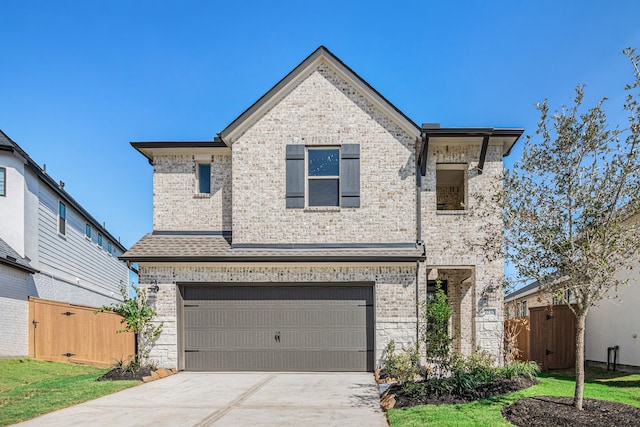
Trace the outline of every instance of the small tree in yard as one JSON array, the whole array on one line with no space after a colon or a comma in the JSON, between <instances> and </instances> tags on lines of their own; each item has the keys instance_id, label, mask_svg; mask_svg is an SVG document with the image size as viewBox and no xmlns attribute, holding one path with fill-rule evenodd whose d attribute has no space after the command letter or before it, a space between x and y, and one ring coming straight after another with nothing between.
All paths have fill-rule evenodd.
<instances>
[{"instance_id":1,"label":"small tree in yard","mask_svg":"<svg viewBox=\"0 0 640 427\"><path fill-rule=\"evenodd\" d=\"M122 285L119 291L124 300L111 306L102 306L99 311L115 312L123 316L121 323L126 324L125 328L117 331L118 333L127 332L131 332L135 334L135 341L136 353L135 362L139 367L148 359L152 344L156 341L162 331L163 323L155 325L151 322L157 313L152 309L148 303L146 290L140 289L134 285L132 286L135 296L131 297L126 286Z\"/></svg>"},{"instance_id":2,"label":"small tree in yard","mask_svg":"<svg viewBox=\"0 0 640 427\"><path fill-rule=\"evenodd\" d=\"M634 82L625 88L628 94L624 106L629 122L627 128L611 127L603 108L604 98L589 110L583 107L583 86L577 86L573 105L551 115L546 101L536 106L542 115L535 136L527 138L522 159L505 175L505 222L506 256L516 267L521 278L530 281L539 280L544 288L564 297L569 289L575 296L575 306L571 307L577 319L574 407L582 409L584 381L584 338L586 317L589 309L625 282L617 273L630 267L632 260L637 258L640 245L640 225L627 220L638 211L640 188L640 107L638 103L640 84L639 57L634 49L628 48L624 51L634 67Z\"/></svg>"}]
</instances>

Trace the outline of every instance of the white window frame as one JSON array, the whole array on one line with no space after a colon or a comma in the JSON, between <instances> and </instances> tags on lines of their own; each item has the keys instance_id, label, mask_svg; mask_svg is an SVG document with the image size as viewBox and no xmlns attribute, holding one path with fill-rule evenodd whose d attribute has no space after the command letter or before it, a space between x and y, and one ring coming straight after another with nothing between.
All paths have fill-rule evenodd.
<instances>
[{"instance_id":1,"label":"white window frame","mask_svg":"<svg viewBox=\"0 0 640 427\"><path fill-rule=\"evenodd\" d=\"M436 211L439 213L447 212L448 213L459 213L468 211L468 163L437 163L436 166L435 193ZM463 204L461 209L454 209L450 210L442 209L438 209L438 193L437 189L438 185L438 181L437 176L438 172L443 170L449 170L458 171L462 172L463 176Z\"/></svg>"},{"instance_id":2,"label":"white window frame","mask_svg":"<svg viewBox=\"0 0 640 427\"><path fill-rule=\"evenodd\" d=\"M61 201L59 201L58 224L58 234L62 236L66 236L66 231L67 221L66 219L67 215L67 206ZM64 209L64 213L63 215L63 211Z\"/></svg>"},{"instance_id":3,"label":"white window frame","mask_svg":"<svg viewBox=\"0 0 640 427\"><path fill-rule=\"evenodd\" d=\"M316 208L339 208L341 205L342 183L342 169L341 146L306 146L305 155L305 207L313 209ZM338 154L339 175L315 176L309 176L309 157L308 152L314 150L337 150ZM316 205L309 205L310 194L309 189L309 182L312 180L330 180L338 180L338 192L337 197L338 201L337 205L328 205L324 206Z\"/></svg>"},{"instance_id":4,"label":"white window frame","mask_svg":"<svg viewBox=\"0 0 640 427\"><path fill-rule=\"evenodd\" d=\"M0 188L0 197L6 197L6 189L7 173L7 169L4 167L0 167L0 174L2 174L3 178L2 188L1 186Z\"/></svg>"}]
</instances>

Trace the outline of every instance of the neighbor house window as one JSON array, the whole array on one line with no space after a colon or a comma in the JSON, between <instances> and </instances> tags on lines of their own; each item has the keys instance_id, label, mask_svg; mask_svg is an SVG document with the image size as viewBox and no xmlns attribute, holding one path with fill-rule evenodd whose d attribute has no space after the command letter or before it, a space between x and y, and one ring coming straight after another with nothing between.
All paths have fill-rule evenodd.
<instances>
[{"instance_id":1,"label":"neighbor house window","mask_svg":"<svg viewBox=\"0 0 640 427\"><path fill-rule=\"evenodd\" d=\"M112 252L112 246L111 242L108 242L107 246L107 250L110 255Z\"/></svg>"},{"instance_id":2,"label":"neighbor house window","mask_svg":"<svg viewBox=\"0 0 640 427\"><path fill-rule=\"evenodd\" d=\"M198 193L207 194L211 192L211 163L197 163L197 177Z\"/></svg>"},{"instance_id":3,"label":"neighbor house window","mask_svg":"<svg viewBox=\"0 0 640 427\"><path fill-rule=\"evenodd\" d=\"M527 301L522 301L522 316L524 317L528 316L527 305Z\"/></svg>"},{"instance_id":4,"label":"neighbor house window","mask_svg":"<svg viewBox=\"0 0 640 427\"><path fill-rule=\"evenodd\" d=\"M466 197L466 188L465 181L467 166L466 164L449 164L443 163L436 166L436 205L437 210L464 210L466 207L465 203Z\"/></svg>"},{"instance_id":5,"label":"neighbor house window","mask_svg":"<svg viewBox=\"0 0 640 427\"><path fill-rule=\"evenodd\" d=\"M6 168L2 167L0 167L0 196L6 196Z\"/></svg>"},{"instance_id":6,"label":"neighbor house window","mask_svg":"<svg viewBox=\"0 0 640 427\"><path fill-rule=\"evenodd\" d=\"M59 202L59 214L58 231L61 235L65 235L66 233L66 206L63 202Z\"/></svg>"},{"instance_id":7,"label":"neighbor house window","mask_svg":"<svg viewBox=\"0 0 640 427\"><path fill-rule=\"evenodd\" d=\"M516 305L516 316L517 318L521 317L521 305L522 304L518 303Z\"/></svg>"},{"instance_id":8,"label":"neighbor house window","mask_svg":"<svg viewBox=\"0 0 640 427\"><path fill-rule=\"evenodd\" d=\"M307 206L340 206L340 150L337 148L309 148L307 151Z\"/></svg>"},{"instance_id":9,"label":"neighbor house window","mask_svg":"<svg viewBox=\"0 0 640 427\"><path fill-rule=\"evenodd\" d=\"M103 243L103 238L101 234L98 234L97 243L101 248Z\"/></svg>"},{"instance_id":10,"label":"neighbor house window","mask_svg":"<svg viewBox=\"0 0 640 427\"><path fill-rule=\"evenodd\" d=\"M91 237L91 228L90 224L86 223L85 228L85 236L90 239Z\"/></svg>"},{"instance_id":11,"label":"neighbor house window","mask_svg":"<svg viewBox=\"0 0 640 427\"><path fill-rule=\"evenodd\" d=\"M509 319L511 318L510 308L508 306L506 309L506 318Z\"/></svg>"}]
</instances>

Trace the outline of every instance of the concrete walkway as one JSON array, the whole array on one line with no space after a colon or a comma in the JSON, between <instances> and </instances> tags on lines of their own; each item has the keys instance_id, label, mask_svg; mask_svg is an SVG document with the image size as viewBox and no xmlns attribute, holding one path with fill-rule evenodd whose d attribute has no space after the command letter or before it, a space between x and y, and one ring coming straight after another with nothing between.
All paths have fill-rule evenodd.
<instances>
[{"instance_id":1,"label":"concrete walkway","mask_svg":"<svg viewBox=\"0 0 640 427\"><path fill-rule=\"evenodd\" d=\"M36 418L17 425L24 426L91 426L98 425L121 426L340 426L388 426L386 418L380 407L377 388L371 373L203 373L183 372L178 374Z\"/></svg>"}]
</instances>

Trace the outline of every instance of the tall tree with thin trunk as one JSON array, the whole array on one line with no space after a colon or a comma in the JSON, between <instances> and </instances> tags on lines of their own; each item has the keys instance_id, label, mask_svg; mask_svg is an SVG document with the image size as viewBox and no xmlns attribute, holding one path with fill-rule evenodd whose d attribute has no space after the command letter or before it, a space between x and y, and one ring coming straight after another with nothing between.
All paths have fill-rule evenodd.
<instances>
[{"instance_id":1,"label":"tall tree with thin trunk","mask_svg":"<svg viewBox=\"0 0 640 427\"><path fill-rule=\"evenodd\" d=\"M640 243L640 221L630 221L631 217L639 212L640 204L640 107L638 103L640 85L639 56L631 47L622 52L629 58L634 70L634 82L625 87L627 96L624 108L628 116L628 122L617 125L610 123L604 110L605 98L589 109L583 106L584 95L583 86L577 86L572 105L551 114L546 100L537 106L541 116L535 135L527 137L522 158L505 176L505 196L504 201L506 257L517 269L520 277L529 281L539 280L543 288L551 291L566 301L567 290L576 296L572 307L577 320L574 406L582 410L584 382L584 342L586 317L590 308L611 295L620 286L626 284L618 273L638 258Z\"/></svg>"}]
</instances>

